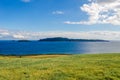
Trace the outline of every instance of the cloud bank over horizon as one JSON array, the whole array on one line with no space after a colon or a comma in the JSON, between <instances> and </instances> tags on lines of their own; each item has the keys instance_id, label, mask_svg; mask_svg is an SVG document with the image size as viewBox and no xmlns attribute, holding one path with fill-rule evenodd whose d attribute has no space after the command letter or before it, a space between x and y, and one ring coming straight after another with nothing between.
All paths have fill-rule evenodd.
<instances>
[{"instance_id":1,"label":"cloud bank over horizon","mask_svg":"<svg viewBox=\"0 0 120 80\"><path fill-rule=\"evenodd\" d=\"M86 4L82 4L84 5L79 8L84 12L86 12L86 13L89 17L88 16L88 20L84 21L80 21L76 22L72 21L66 21L63 23L68 24L82 24L86 25L99 24L109 24L116 25L120 25L120 0L87 0L90 2Z\"/></svg>"},{"instance_id":2,"label":"cloud bank over horizon","mask_svg":"<svg viewBox=\"0 0 120 80\"><path fill-rule=\"evenodd\" d=\"M14 40L25 39L36 40L44 38L53 37L64 37L78 39L96 39L111 40L120 40L120 32L118 31L93 31L83 32L85 31L77 32L71 32L57 31L42 32L34 32L20 31L13 31L0 29L0 40L4 39L8 40L12 39L10 40Z\"/></svg>"}]
</instances>

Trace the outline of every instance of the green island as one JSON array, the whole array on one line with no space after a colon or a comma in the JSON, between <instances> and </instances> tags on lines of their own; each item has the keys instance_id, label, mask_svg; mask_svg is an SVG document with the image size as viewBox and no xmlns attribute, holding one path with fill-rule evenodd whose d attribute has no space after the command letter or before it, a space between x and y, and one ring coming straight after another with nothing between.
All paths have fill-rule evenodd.
<instances>
[{"instance_id":1,"label":"green island","mask_svg":"<svg viewBox=\"0 0 120 80\"><path fill-rule=\"evenodd\" d=\"M15 56L0 56L0 80L120 80L120 54L118 53L113 53L109 54L87 54L69 55L48 55L24 56L19 57Z\"/></svg>"}]
</instances>

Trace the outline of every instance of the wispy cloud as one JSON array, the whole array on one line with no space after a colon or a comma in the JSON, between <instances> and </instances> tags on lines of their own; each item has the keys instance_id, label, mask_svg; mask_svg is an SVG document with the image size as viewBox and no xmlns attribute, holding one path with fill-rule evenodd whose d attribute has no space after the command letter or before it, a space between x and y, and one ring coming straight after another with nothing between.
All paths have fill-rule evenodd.
<instances>
[{"instance_id":1,"label":"wispy cloud","mask_svg":"<svg viewBox=\"0 0 120 80\"><path fill-rule=\"evenodd\" d=\"M31 2L31 0L20 0L23 2L27 3Z\"/></svg>"},{"instance_id":2,"label":"wispy cloud","mask_svg":"<svg viewBox=\"0 0 120 80\"><path fill-rule=\"evenodd\" d=\"M4 30L0 30L0 39L29 39L36 40L49 37L63 37L72 38L87 39L98 39L113 40L120 40L120 32L118 31L93 31L83 32L85 31L77 32L72 32L58 31L41 32L29 32L23 31L25 32L21 31L16 31Z\"/></svg>"},{"instance_id":3,"label":"wispy cloud","mask_svg":"<svg viewBox=\"0 0 120 80\"><path fill-rule=\"evenodd\" d=\"M86 4L85 4L79 8L83 11L86 12L89 17L87 21L82 21L76 22L72 21L74 22L70 21L67 21L64 23L69 24L85 24L89 25L96 24L109 24L116 25L120 25L120 0L89 0L90 3Z\"/></svg>"},{"instance_id":4,"label":"wispy cloud","mask_svg":"<svg viewBox=\"0 0 120 80\"><path fill-rule=\"evenodd\" d=\"M56 14L61 15L65 13L62 11L53 11L52 14Z\"/></svg>"}]
</instances>

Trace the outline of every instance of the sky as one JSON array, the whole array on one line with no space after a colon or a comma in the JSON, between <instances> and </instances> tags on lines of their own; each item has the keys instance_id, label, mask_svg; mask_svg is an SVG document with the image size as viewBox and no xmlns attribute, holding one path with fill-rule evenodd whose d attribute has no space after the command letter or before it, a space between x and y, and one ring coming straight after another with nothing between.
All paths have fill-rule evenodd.
<instances>
[{"instance_id":1,"label":"sky","mask_svg":"<svg viewBox=\"0 0 120 80\"><path fill-rule=\"evenodd\" d=\"M37 40L42 38L51 37L65 37L70 38L89 39L96 39L115 40L120 40L120 0L0 0L0 40L11 40L26 39Z\"/></svg>"}]
</instances>

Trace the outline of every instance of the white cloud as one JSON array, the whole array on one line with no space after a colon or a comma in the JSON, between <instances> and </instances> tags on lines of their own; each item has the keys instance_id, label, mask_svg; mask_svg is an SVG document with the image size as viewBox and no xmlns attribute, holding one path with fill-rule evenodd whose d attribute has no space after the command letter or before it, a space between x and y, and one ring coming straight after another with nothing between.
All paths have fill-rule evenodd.
<instances>
[{"instance_id":1,"label":"white cloud","mask_svg":"<svg viewBox=\"0 0 120 80\"><path fill-rule=\"evenodd\" d=\"M71 38L75 38L79 39L77 38L82 39L97 39L112 40L120 40L120 32L118 31L93 31L83 32L85 31L77 32L67 32L63 31L65 32L61 31L57 31L43 32L29 32L17 31L3 30L0 29L0 39L27 39L36 40L49 37L64 37Z\"/></svg>"},{"instance_id":2,"label":"white cloud","mask_svg":"<svg viewBox=\"0 0 120 80\"><path fill-rule=\"evenodd\" d=\"M12 34L13 38L18 39L25 39L25 37L23 35L19 34L14 34L13 36Z\"/></svg>"},{"instance_id":3,"label":"white cloud","mask_svg":"<svg viewBox=\"0 0 120 80\"><path fill-rule=\"evenodd\" d=\"M31 2L31 0L21 0L21 1L26 3Z\"/></svg>"},{"instance_id":4,"label":"white cloud","mask_svg":"<svg viewBox=\"0 0 120 80\"><path fill-rule=\"evenodd\" d=\"M89 17L87 21L83 21L75 22L67 21L64 23L69 24L85 24L89 25L94 24L109 24L116 25L120 25L120 0L89 0L90 3L86 4L85 4L81 7L79 8L83 11L86 12Z\"/></svg>"},{"instance_id":5,"label":"white cloud","mask_svg":"<svg viewBox=\"0 0 120 80\"><path fill-rule=\"evenodd\" d=\"M3 36L1 35L5 36L10 35L8 31L9 30L6 30L0 29L0 35Z\"/></svg>"},{"instance_id":6,"label":"white cloud","mask_svg":"<svg viewBox=\"0 0 120 80\"><path fill-rule=\"evenodd\" d=\"M57 14L61 15L65 13L62 11L53 11L52 14Z\"/></svg>"}]
</instances>

